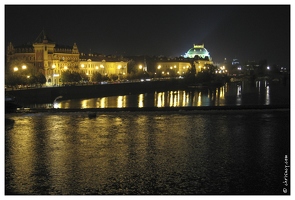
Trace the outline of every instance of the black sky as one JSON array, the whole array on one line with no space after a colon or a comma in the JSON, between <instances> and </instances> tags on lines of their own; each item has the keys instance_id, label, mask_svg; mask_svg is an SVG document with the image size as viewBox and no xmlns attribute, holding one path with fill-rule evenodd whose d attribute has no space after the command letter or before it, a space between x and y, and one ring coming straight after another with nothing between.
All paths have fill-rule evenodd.
<instances>
[{"instance_id":1,"label":"black sky","mask_svg":"<svg viewBox=\"0 0 295 200\"><path fill-rule=\"evenodd\" d=\"M5 5L5 42L11 42L15 45L19 45L34 41L43 29L56 44L71 45L76 42L80 51L85 53L94 52L105 54L130 55L154 55L177 56L184 55L187 50L193 47L194 43L204 43L214 62L222 62L225 57L228 61L235 57L242 61L267 59L268 63L289 67L290 63L290 5L217 5L169 5L156 6L146 5L142 6L128 5L78 5L74 6L66 5Z\"/></svg>"}]
</instances>

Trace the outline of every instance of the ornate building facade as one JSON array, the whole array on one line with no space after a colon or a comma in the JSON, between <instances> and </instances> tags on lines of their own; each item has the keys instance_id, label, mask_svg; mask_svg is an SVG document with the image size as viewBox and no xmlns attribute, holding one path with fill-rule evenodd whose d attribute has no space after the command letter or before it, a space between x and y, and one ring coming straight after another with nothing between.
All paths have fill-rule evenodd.
<instances>
[{"instance_id":1,"label":"ornate building facade","mask_svg":"<svg viewBox=\"0 0 295 200\"><path fill-rule=\"evenodd\" d=\"M62 81L61 79L61 75L63 72L68 70L86 74L89 78L90 81L94 72L99 72L105 75L113 74L118 75L119 78L127 73L127 60L122 58L118 59L108 57L96 56L92 54L86 55L82 53L80 54L76 43L73 44L73 46L59 45L52 41L45 33L45 31L42 31L34 42L19 46L15 46L11 43L8 44L6 55L6 64L10 67L18 67L16 66L11 66L11 63L16 60L20 61L25 65L30 66L39 72L45 75L46 79L46 85L60 85Z\"/></svg>"},{"instance_id":2,"label":"ornate building facade","mask_svg":"<svg viewBox=\"0 0 295 200\"><path fill-rule=\"evenodd\" d=\"M212 58L211 58L209 53L205 47L204 49L204 44L194 44L194 47L188 50L184 57L186 58L190 58L194 59L194 64L196 69L196 73L198 73L205 69L208 69L209 65L213 65L213 63Z\"/></svg>"},{"instance_id":3,"label":"ornate building facade","mask_svg":"<svg viewBox=\"0 0 295 200\"><path fill-rule=\"evenodd\" d=\"M181 76L187 72L188 70L192 68L192 65L194 65L196 70L196 74L205 70L208 70L213 63L212 59L210 56L209 52L204 48L204 44L200 45L197 45L195 43L193 48L189 49L182 59L175 59L165 60L157 62L157 71L163 74L166 74L168 70L169 71L174 70L174 74L175 72Z\"/></svg>"}]
</instances>

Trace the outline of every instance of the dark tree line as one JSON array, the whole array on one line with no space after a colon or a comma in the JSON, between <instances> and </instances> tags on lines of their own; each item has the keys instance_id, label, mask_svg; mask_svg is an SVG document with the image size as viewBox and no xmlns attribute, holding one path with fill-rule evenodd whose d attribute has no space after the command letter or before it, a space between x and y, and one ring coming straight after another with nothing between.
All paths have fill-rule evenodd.
<instances>
[{"instance_id":1,"label":"dark tree line","mask_svg":"<svg viewBox=\"0 0 295 200\"><path fill-rule=\"evenodd\" d=\"M42 73L38 73L35 75L31 75L15 74L7 74L5 77L5 83L7 86L16 87L19 85L28 86L36 85L40 87L42 87L42 85L46 83L46 79L44 75Z\"/></svg>"}]
</instances>

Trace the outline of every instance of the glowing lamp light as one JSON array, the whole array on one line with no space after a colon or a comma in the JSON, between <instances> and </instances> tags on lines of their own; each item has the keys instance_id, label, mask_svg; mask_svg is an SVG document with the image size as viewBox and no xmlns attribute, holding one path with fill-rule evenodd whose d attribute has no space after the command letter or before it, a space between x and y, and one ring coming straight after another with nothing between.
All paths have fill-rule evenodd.
<instances>
[{"instance_id":1,"label":"glowing lamp light","mask_svg":"<svg viewBox=\"0 0 295 200\"><path fill-rule=\"evenodd\" d=\"M27 69L26 65L24 65L23 64L22 69Z\"/></svg>"},{"instance_id":2,"label":"glowing lamp light","mask_svg":"<svg viewBox=\"0 0 295 200\"><path fill-rule=\"evenodd\" d=\"M18 67L14 67L13 69L14 71L18 71Z\"/></svg>"}]
</instances>

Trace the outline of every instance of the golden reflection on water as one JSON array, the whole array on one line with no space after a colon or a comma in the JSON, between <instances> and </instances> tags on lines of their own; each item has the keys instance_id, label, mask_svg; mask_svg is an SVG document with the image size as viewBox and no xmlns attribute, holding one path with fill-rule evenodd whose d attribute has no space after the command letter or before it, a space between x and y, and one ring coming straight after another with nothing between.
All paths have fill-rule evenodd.
<instances>
[{"instance_id":1,"label":"golden reflection on water","mask_svg":"<svg viewBox=\"0 0 295 200\"><path fill-rule=\"evenodd\" d=\"M97 98L78 100L68 100L57 103L56 108L83 108L81 109L90 108L123 108L128 106L132 107L134 106L132 102L136 103L136 106L140 108L148 106L163 107L196 106L207 106L212 104L217 106L224 103L225 95L225 88L224 86L215 90L189 91L184 91L180 90L176 91L156 92L154 94L153 100L154 104L152 105L148 104L148 98L152 99L151 94L147 94L131 95L105 97L101 98ZM237 93L238 97L240 97L240 93ZM218 101L223 100L220 102Z\"/></svg>"},{"instance_id":2,"label":"golden reflection on water","mask_svg":"<svg viewBox=\"0 0 295 200\"><path fill-rule=\"evenodd\" d=\"M178 189L184 193L188 187L178 188L184 182L190 184L192 191L199 191L200 186L212 192L218 186L223 191L230 191L230 179L235 175L245 178L247 164L261 167L259 173L268 173L268 169L273 167L276 141L281 124L271 113L265 114L254 114L255 120L248 120L251 114L163 114L118 113L112 114L102 114L93 119L89 119L86 113L81 113L41 114L32 114L14 117L15 123L14 128L6 132L7 150L6 168L10 171L10 185L16 192L26 194L78 194L106 192L110 194L120 193L152 191L155 183L158 188L165 188L165 192L173 194ZM255 154L251 155L254 147ZM233 169L240 173L235 174ZM257 158L252 160L252 156ZM168 187L169 183L174 183ZM253 164L247 161L253 161Z\"/></svg>"},{"instance_id":3,"label":"golden reflection on water","mask_svg":"<svg viewBox=\"0 0 295 200\"><path fill-rule=\"evenodd\" d=\"M37 151L34 151L34 142L35 138L34 133L34 125L30 122L30 118L23 118L18 121L22 130L19 134L18 132L11 134L11 143L15 147L10 149L11 153L10 154L11 164L14 171L15 177L14 175L13 183L18 189L21 193L26 193L31 190L33 186L33 182L27 182L27 180L30 180L33 173L34 165Z\"/></svg>"},{"instance_id":4,"label":"golden reflection on water","mask_svg":"<svg viewBox=\"0 0 295 200\"><path fill-rule=\"evenodd\" d=\"M165 105L165 92L160 92L158 93L157 94L156 103L157 107L164 107Z\"/></svg>"},{"instance_id":5,"label":"golden reflection on water","mask_svg":"<svg viewBox=\"0 0 295 200\"><path fill-rule=\"evenodd\" d=\"M201 98L201 92L199 92L198 95L197 106L201 106L202 101Z\"/></svg>"},{"instance_id":6,"label":"golden reflection on water","mask_svg":"<svg viewBox=\"0 0 295 200\"><path fill-rule=\"evenodd\" d=\"M231 87L228 83L221 87L212 89L181 90L149 93L135 95L114 96L98 98L86 99L76 99L61 101L57 103L54 107L59 108L113 108L136 107L136 106L140 108L145 107L163 107L208 106L240 105L242 105L242 98L248 98L243 95L254 91L243 83L231 83ZM257 98L262 100L262 104L270 105L270 87L266 81L262 82L257 80L256 85ZM255 98L252 100L247 99L248 103L250 100L254 104L258 104L261 102L255 102ZM266 91L261 92L261 87Z\"/></svg>"},{"instance_id":7,"label":"golden reflection on water","mask_svg":"<svg viewBox=\"0 0 295 200\"><path fill-rule=\"evenodd\" d=\"M140 94L138 97L138 107L140 108L144 107L144 94Z\"/></svg>"},{"instance_id":8,"label":"golden reflection on water","mask_svg":"<svg viewBox=\"0 0 295 200\"><path fill-rule=\"evenodd\" d=\"M47 156L49 164L48 168L49 174L50 172L51 181L57 183L54 193L59 191L66 194L71 192L67 190L67 185L70 185L73 180L72 174L68 173L70 171L68 167L69 163L72 163L71 159L75 157L75 156L79 156L75 150L76 144L71 143L71 139L76 133L72 131L72 128L70 132L65 125L71 123L70 118L55 116L48 117L46 122L44 122L48 124L48 149L50 149Z\"/></svg>"}]
</instances>

